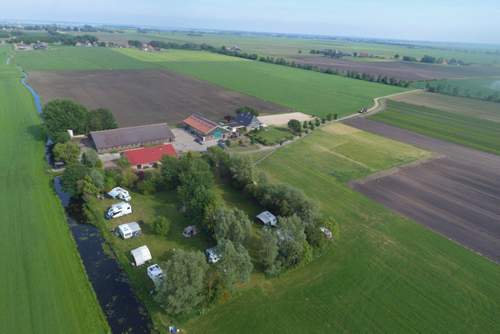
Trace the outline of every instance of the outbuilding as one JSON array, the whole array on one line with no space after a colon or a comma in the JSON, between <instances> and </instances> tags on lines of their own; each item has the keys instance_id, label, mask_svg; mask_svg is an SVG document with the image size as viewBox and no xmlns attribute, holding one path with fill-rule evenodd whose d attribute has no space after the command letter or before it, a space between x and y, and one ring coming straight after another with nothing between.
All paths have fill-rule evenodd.
<instances>
[{"instance_id":1,"label":"outbuilding","mask_svg":"<svg viewBox=\"0 0 500 334\"><path fill-rule=\"evenodd\" d=\"M256 216L256 218L266 226L276 227L278 222L277 219L277 217L270 212L269 211L265 211Z\"/></svg>"},{"instance_id":2,"label":"outbuilding","mask_svg":"<svg viewBox=\"0 0 500 334\"><path fill-rule=\"evenodd\" d=\"M187 118L183 122L183 124L186 129L187 130L195 135L201 143L208 141L224 139L225 137L226 130L224 129L216 123L210 120L199 114L193 114Z\"/></svg>"},{"instance_id":3,"label":"outbuilding","mask_svg":"<svg viewBox=\"0 0 500 334\"><path fill-rule=\"evenodd\" d=\"M131 150L123 151L123 155L134 169L141 170L152 168L158 166L163 157L168 156L173 157L177 156L176 150L172 144L164 144L156 146L140 148Z\"/></svg>"},{"instance_id":4,"label":"outbuilding","mask_svg":"<svg viewBox=\"0 0 500 334\"><path fill-rule=\"evenodd\" d=\"M132 223L122 224L117 227L117 231L120 236L124 239L129 239L131 238L140 236L142 234L142 230L137 222L130 222Z\"/></svg>"},{"instance_id":5,"label":"outbuilding","mask_svg":"<svg viewBox=\"0 0 500 334\"><path fill-rule=\"evenodd\" d=\"M150 252L147 246L141 246L131 251L131 254L133 258L135 267L136 266L140 266L146 263L147 262L152 260L152 257Z\"/></svg>"},{"instance_id":6,"label":"outbuilding","mask_svg":"<svg viewBox=\"0 0 500 334\"><path fill-rule=\"evenodd\" d=\"M104 153L114 151L120 151L150 145L157 145L167 143L172 143L176 138L166 123L160 123L158 124L154 124L131 127L120 128L107 130L90 132L90 137L94 146L98 153Z\"/></svg>"}]
</instances>

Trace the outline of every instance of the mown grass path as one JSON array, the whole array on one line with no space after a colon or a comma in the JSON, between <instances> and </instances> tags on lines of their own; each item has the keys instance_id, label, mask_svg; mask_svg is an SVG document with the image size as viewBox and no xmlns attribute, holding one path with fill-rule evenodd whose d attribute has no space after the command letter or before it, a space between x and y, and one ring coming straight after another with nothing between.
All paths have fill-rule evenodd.
<instances>
[{"instance_id":1,"label":"mown grass path","mask_svg":"<svg viewBox=\"0 0 500 334\"><path fill-rule=\"evenodd\" d=\"M5 64L5 50L0 49L0 112L0 265L2 269L2 278L0 286L0 333L107 333L108 329L105 319L86 276L74 243L65 220L64 210L51 187L51 178L45 173L44 148L39 126L40 122L31 95L20 83L21 73L14 66Z\"/></svg>"}]
</instances>

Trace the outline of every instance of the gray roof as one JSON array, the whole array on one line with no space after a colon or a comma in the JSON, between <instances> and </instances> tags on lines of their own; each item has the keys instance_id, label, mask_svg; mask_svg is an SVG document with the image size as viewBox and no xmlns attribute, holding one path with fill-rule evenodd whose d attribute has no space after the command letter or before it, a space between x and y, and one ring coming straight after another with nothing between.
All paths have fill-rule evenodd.
<instances>
[{"instance_id":1,"label":"gray roof","mask_svg":"<svg viewBox=\"0 0 500 334\"><path fill-rule=\"evenodd\" d=\"M124 147L129 146L142 145L150 143L163 141L167 142L172 141L176 138L166 123L158 123L160 124L155 124L140 126L122 128L100 131L89 132L91 137L97 150L110 149L117 147Z\"/></svg>"},{"instance_id":2,"label":"gray roof","mask_svg":"<svg viewBox=\"0 0 500 334\"><path fill-rule=\"evenodd\" d=\"M238 113L236 117L232 123L233 125L248 126L252 124L254 122L260 123L260 122L256 116L249 112L241 112L243 113Z\"/></svg>"}]
</instances>

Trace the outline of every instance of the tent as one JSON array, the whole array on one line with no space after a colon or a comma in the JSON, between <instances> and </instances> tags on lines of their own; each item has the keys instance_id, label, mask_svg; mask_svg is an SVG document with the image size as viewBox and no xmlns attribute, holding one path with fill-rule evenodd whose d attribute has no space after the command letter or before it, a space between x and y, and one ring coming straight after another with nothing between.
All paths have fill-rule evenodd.
<instances>
[{"instance_id":1,"label":"tent","mask_svg":"<svg viewBox=\"0 0 500 334\"><path fill-rule=\"evenodd\" d=\"M273 227L277 225L277 218L273 214L268 211L265 211L257 215L257 219L261 221L264 225L269 226L273 226Z\"/></svg>"},{"instance_id":2,"label":"tent","mask_svg":"<svg viewBox=\"0 0 500 334\"><path fill-rule=\"evenodd\" d=\"M134 262L136 266L140 266L147 262L151 260L152 258L151 254L147 246L141 246L131 251L131 254L134 260Z\"/></svg>"}]
</instances>

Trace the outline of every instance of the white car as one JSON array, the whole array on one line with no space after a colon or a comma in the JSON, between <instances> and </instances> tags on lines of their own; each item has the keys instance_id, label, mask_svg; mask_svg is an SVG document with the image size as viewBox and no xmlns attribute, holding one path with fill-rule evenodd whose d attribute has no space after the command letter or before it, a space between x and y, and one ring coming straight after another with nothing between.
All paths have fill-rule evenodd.
<instances>
[{"instance_id":1,"label":"white car","mask_svg":"<svg viewBox=\"0 0 500 334\"><path fill-rule=\"evenodd\" d=\"M108 219L112 219L121 217L132 213L132 208L130 204L125 202L120 202L122 203L118 203L111 206L106 213L106 218Z\"/></svg>"},{"instance_id":2,"label":"white car","mask_svg":"<svg viewBox=\"0 0 500 334\"><path fill-rule=\"evenodd\" d=\"M205 253L206 254L208 263L213 264L214 264L220 261L222 257L219 253L216 247L214 247L206 250Z\"/></svg>"},{"instance_id":3,"label":"white car","mask_svg":"<svg viewBox=\"0 0 500 334\"><path fill-rule=\"evenodd\" d=\"M119 199L127 202L131 201L131 197L128 191L120 187L114 187L109 193L108 191L108 196L109 196L114 199Z\"/></svg>"}]
</instances>

